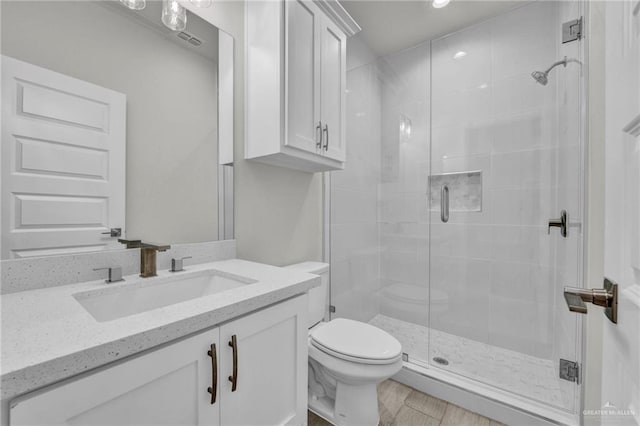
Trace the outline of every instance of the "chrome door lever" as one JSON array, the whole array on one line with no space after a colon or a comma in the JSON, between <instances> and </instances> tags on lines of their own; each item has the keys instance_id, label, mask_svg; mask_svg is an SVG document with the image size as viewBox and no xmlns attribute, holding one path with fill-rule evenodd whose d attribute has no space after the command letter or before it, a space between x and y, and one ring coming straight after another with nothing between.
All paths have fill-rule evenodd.
<instances>
[{"instance_id":1,"label":"chrome door lever","mask_svg":"<svg viewBox=\"0 0 640 426\"><path fill-rule=\"evenodd\" d=\"M566 210L562 210L561 215L559 219L550 219L548 222L548 234L550 234L551 227L559 227L561 235L566 239L568 235L568 215Z\"/></svg>"},{"instance_id":2,"label":"chrome door lever","mask_svg":"<svg viewBox=\"0 0 640 426\"><path fill-rule=\"evenodd\" d=\"M564 297L570 311L585 314L587 313L587 307L585 302L591 303L605 308L605 314L613 323L617 323L618 299L618 285L606 278L604 280L604 288L600 289L586 289L571 287L564 287Z\"/></svg>"},{"instance_id":3,"label":"chrome door lever","mask_svg":"<svg viewBox=\"0 0 640 426\"><path fill-rule=\"evenodd\" d=\"M102 232L101 234L105 235L109 235L111 237L121 237L122 233L122 232L121 228L109 228L111 229L107 232Z\"/></svg>"}]
</instances>

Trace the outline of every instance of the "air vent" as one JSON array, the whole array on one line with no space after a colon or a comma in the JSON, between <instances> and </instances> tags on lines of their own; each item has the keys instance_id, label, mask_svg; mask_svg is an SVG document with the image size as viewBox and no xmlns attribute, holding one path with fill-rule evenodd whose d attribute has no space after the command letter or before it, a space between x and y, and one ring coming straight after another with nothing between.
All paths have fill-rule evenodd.
<instances>
[{"instance_id":1,"label":"air vent","mask_svg":"<svg viewBox=\"0 0 640 426\"><path fill-rule=\"evenodd\" d=\"M199 39L195 37L190 34L183 31L176 34L180 39L184 40L197 47L201 45L202 41Z\"/></svg>"}]
</instances>

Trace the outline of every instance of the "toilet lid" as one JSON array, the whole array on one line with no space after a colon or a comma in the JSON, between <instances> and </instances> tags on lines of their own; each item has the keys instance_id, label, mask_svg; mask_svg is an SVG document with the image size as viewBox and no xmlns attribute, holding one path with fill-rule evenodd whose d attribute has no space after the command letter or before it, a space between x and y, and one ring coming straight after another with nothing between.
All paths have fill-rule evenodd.
<instances>
[{"instance_id":1,"label":"toilet lid","mask_svg":"<svg viewBox=\"0 0 640 426\"><path fill-rule=\"evenodd\" d=\"M355 359L379 361L390 361L399 357L401 353L401 344L393 336L382 330L366 323L345 319L335 319L312 331L310 337L312 342L318 349L323 350L339 357L343 355L345 359Z\"/></svg>"}]
</instances>

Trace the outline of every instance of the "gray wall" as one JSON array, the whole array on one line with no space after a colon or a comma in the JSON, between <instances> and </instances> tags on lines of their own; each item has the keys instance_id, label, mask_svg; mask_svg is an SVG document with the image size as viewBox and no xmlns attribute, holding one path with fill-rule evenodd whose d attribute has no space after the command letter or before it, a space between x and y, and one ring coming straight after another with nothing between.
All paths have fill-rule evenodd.
<instances>
[{"instance_id":1,"label":"gray wall","mask_svg":"<svg viewBox=\"0 0 640 426\"><path fill-rule=\"evenodd\" d=\"M127 94L127 167L126 224L127 236L168 243L211 241L217 239L217 64L170 41L157 32L143 27L136 21L94 2L63 2L2 1L2 54Z\"/></svg>"},{"instance_id":2,"label":"gray wall","mask_svg":"<svg viewBox=\"0 0 640 426\"><path fill-rule=\"evenodd\" d=\"M235 158L235 230L238 257L281 266L303 260L320 260L322 256L322 174L308 174L260 164L244 160L244 1L220 1L214 0L213 7L200 10L201 16L206 17L217 26L233 36L235 40L235 94L234 98L235 108L234 126L235 142L234 154Z\"/></svg>"}]
</instances>

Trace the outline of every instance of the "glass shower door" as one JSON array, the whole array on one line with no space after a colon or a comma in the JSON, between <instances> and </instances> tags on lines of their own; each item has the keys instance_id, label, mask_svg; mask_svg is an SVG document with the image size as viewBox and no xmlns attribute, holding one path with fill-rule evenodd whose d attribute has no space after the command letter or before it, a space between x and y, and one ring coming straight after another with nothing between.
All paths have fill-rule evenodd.
<instances>
[{"instance_id":1,"label":"glass shower door","mask_svg":"<svg viewBox=\"0 0 640 426\"><path fill-rule=\"evenodd\" d=\"M580 363L578 317L568 311L562 293L564 285L581 286L582 200L581 41L561 44L561 23L580 16L579 2L534 2L475 26L432 42L432 95L431 172L429 178L429 195L431 232L430 243L429 366L443 369L517 396L572 413L576 410L579 392L576 383L560 379L560 359ZM546 69L564 56L577 60L550 71L546 86L532 79L531 72ZM548 228L548 220L559 218L563 209L568 212L570 226L565 239L558 228Z\"/></svg>"}]
</instances>

